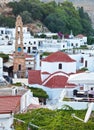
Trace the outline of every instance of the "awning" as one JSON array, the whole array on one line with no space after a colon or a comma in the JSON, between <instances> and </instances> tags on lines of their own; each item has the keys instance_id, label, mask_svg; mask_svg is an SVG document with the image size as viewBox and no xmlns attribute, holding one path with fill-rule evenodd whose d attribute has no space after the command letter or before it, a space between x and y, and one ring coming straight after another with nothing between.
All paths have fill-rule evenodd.
<instances>
[{"instance_id":1,"label":"awning","mask_svg":"<svg viewBox=\"0 0 94 130\"><path fill-rule=\"evenodd\" d=\"M94 72L85 72L83 73L76 74L70 75L70 76L68 80L69 83L82 84L94 84Z\"/></svg>"}]
</instances>

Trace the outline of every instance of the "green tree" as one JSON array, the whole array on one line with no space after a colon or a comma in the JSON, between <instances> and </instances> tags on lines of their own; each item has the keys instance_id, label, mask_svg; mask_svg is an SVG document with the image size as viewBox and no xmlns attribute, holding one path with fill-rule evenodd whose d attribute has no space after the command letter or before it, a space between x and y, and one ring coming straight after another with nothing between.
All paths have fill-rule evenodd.
<instances>
[{"instance_id":1,"label":"green tree","mask_svg":"<svg viewBox=\"0 0 94 130\"><path fill-rule=\"evenodd\" d=\"M28 11L24 11L20 13L21 16L24 24L31 23L33 22L33 20L31 16L31 12L30 14Z\"/></svg>"},{"instance_id":2,"label":"green tree","mask_svg":"<svg viewBox=\"0 0 94 130\"><path fill-rule=\"evenodd\" d=\"M9 55L8 54L0 53L0 57L4 58L3 59L3 62L7 62L9 59Z\"/></svg>"},{"instance_id":3,"label":"green tree","mask_svg":"<svg viewBox=\"0 0 94 130\"><path fill-rule=\"evenodd\" d=\"M94 31L92 27L91 19L90 19L88 14L85 12L84 11L83 7L79 8L78 12L79 10L80 21L83 28L82 33L88 35L93 35L94 33Z\"/></svg>"}]
</instances>

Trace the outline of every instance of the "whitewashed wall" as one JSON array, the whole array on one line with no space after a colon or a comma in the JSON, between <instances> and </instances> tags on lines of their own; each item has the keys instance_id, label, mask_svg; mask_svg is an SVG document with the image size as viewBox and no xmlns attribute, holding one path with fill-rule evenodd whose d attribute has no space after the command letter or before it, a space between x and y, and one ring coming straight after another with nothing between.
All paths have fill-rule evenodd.
<instances>
[{"instance_id":1,"label":"whitewashed wall","mask_svg":"<svg viewBox=\"0 0 94 130\"><path fill-rule=\"evenodd\" d=\"M69 63L66 62L46 62L42 61L41 64L41 72L44 72L45 70L50 73L55 73L53 72L61 71L67 73L75 73L76 71L76 62L67 62ZM62 69L58 69L58 67L59 63L63 64L62 65ZM53 68L53 66L54 66L54 67Z\"/></svg>"},{"instance_id":2,"label":"whitewashed wall","mask_svg":"<svg viewBox=\"0 0 94 130\"><path fill-rule=\"evenodd\" d=\"M0 58L0 77L2 77L3 73L3 60L4 59Z\"/></svg>"},{"instance_id":3,"label":"whitewashed wall","mask_svg":"<svg viewBox=\"0 0 94 130\"><path fill-rule=\"evenodd\" d=\"M14 120L13 115L9 114L0 114L0 130L8 130L12 130L11 126L13 123L13 118ZM3 129L1 129L1 128L2 128Z\"/></svg>"},{"instance_id":4,"label":"whitewashed wall","mask_svg":"<svg viewBox=\"0 0 94 130\"><path fill-rule=\"evenodd\" d=\"M33 95L33 94L29 89L21 98L21 106L20 104L21 108L20 106L20 111L22 111L26 110L28 106L32 103L33 104L39 104L38 98L34 98Z\"/></svg>"},{"instance_id":5,"label":"whitewashed wall","mask_svg":"<svg viewBox=\"0 0 94 130\"><path fill-rule=\"evenodd\" d=\"M75 110L82 110L83 109L84 110L88 108L89 103L87 102L75 102L71 101L73 102L67 101L61 101L63 102L59 102L58 105L58 109L61 109L64 105L68 105L74 109ZM93 105L93 109L94 111L94 107Z\"/></svg>"}]
</instances>

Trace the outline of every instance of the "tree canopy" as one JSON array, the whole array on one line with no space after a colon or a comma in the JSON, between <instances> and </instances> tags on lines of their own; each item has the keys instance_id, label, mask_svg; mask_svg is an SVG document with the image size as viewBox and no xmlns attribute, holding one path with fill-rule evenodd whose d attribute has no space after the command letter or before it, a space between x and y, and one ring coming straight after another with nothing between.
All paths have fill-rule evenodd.
<instances>
[{"instance_id":1,"label":"tree canopy","mask_svg":"<svg viewBox=\"0 0 94 130\"><path fill-rule=\"evenodd\" d=\"M2 17L4 16L0 15L1 19L0 18L0 23L1 27L3 25L8 26L10 27L14 25L14 19L19 13L22 17L23 21L24 24L29 23L31 23L37 20L39 20L52 32L61 32L65 34L69 34L71 30L73 31L74 35L81 33L87 35L93 35L94 31L92 28L91 20L90 19L88 15L81 6L81 8L75 8L71 2L65 1L61 4L59 4L57 5L54 1L49 3L45 3L41 2L38 0L22 0L19 2L11 2L7 5L12 8L12 12L14 16L11 20L11 18L6 18L9 20L4 21L4 20ZM5 22L2 22L3 21Z\"/></svg>"},{"instance_id":2,"label":"tree canopy","mask_svg":"<svg viewBox=\"0 0 94 130\"><path fill-rule=\"evenodd\" d=\"M16 119L14 125L16 130L26 130L28 126L33 130L93 130L94 125L93 120L94 122L94 117L91 117L87 123L84 123L72 117L73 112L74 113L83 120L86 112L85 110L78 110L80 111L74 110L62 110L64 109L58 110L52 110L40 108L41 109L33 110L32 110L26 113L22 114L18 114L17 113L16 118L21 120L24 121L25 121L25 123L17 122ZM34 126L38 126L40 128L35 128ZM34 125L29 125L29 124L33 124Z\"/></svg>"},{"instance_id":3,"label":"tree canopy","mask_svg":"<svg viewBox=\"0 0 94 130\"><path fill-rule=\"evenodd\" d=\"M42 89L40 88L29 87L29 88L33 93L34 98L35 97L42 98L48 98L48 96L46 92Z\"/></svg>"}]
</instances>

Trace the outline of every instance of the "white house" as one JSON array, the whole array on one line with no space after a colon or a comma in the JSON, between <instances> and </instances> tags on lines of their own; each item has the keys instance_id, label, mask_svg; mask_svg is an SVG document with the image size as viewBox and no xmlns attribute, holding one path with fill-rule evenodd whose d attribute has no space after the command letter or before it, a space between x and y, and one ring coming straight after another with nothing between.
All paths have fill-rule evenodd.
<instances>
[{"instance_id":1,"label":"white house","mask_svg":"<svg viewBox=\"0 0 94 130\"><path fill-rule=\"evenodd\" d=\"M66 87L66 85L69 87L67 87L68 89L76 87L72 84L68 85L67 84L67 81L69 77L69 74L77 72L76 71L76 61L71 58L66 54L62 52L58 51L59 52L56 52L52 54L45 58L41 61L41 65L40 70L29 70L28 73L28 80L29 86L30 86L34 85L33 86L37 87L36 83L37 84L39 84L42 88L43 89L48 93L50 99L54 99L55 100L59 99L60 96L62 92Z\"/></svg>"},{"instance_id":2,"label":"white house","mask_svg":"<svg viewBox=\"0 0 94 130\"><path fill-rule=\"evenodd\" d=\"M30 32L29 32L27 27L23 27L23 40L24 48L24 52L27 53L31 54L31 53L35 54L37 51L37 50L41 52L45 52L46 51L51 52L55 52L59 50L70 49L74 48L78 48L82 45L86 45L87 41L87 37L80 35L76 37L70 38L72 37L59 39L47 38L35 38L32 36L31 36ZM12 54L15 50L15 28L2 28L1 26L0 31L0 48L1 52L8 54ZM46 35L49 36L55 35L57 34L49 33Z\"/></svg>"},{"instance_id":3,"label":"white house","mask_svg":"<svg viewBox=\"0 0 94 130\"><path fill-rule=\"evenodd\" d=\"M3 73L3 60L0 56L0 77L2 77Z\"/></svg>"},{"instance_id":4,"label":"white house","mask_svg":"<svg viewBox=\"0 0 94 130\"><path fill-rule=\"evenodd\" d=\"M93 50L91 53L89 50L86 52L83 51L82 53L70 54L68 55L76 61L76 70L78 70L82 68L86 68L89 70L87 71L94 72L94 56L93 52L94 54Z\"/></svg>"},{"instance_id":5,"label":"white house","mask_svg":"<svg viewBox=\"0 0 94 130\"><path fill-rule=\"evenodd\" d=\"M12 113L9 111L5 111L4 113L3 109L0 113L0 130L5 130L3 129L8 130L13 130L13 123L14 117L13 113Z\"/></svg>"},{"instance_id":6,"label":"white house","mask_svg":"<svg viewBox=\"0 0 94 130\"><path fill-rule=\"evenodd\" d=\"M14 118L14 114L17 113L21 113L28 110L30 105L32 104L39 105L39 103L38 98L34 98L33 95L33 93L29 90L26 88L24 87L26 86L20 87L12 86L12 89L11 87L7 88L9 87L1 88L0 91L0 130L6 129L7 130L12 130L13 122Z\"/></svg>"}]
</instances>

